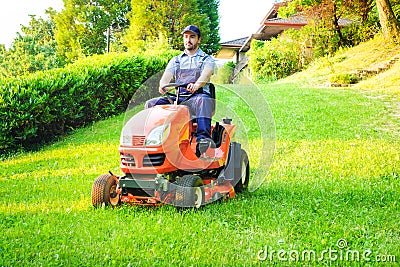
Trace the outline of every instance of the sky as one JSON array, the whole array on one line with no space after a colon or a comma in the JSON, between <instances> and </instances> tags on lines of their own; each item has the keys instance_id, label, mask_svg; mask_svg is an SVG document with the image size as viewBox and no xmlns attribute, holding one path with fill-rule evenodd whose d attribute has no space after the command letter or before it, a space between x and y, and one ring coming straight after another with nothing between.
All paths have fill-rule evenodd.
<instances>
[{"instance_id":1,"label":"sky","mask_svg":"<svg viewBox=\"0 0 400 267\"><path fill-rule=\"evenodd\" d=\"M220 13L220 36L222 42L249 36L260 28L262 20L273 4L274 0L220 0L219 15Z\"/></svg>"},{"instance_id":2,"label":"sky","mask_svg":"<svg viewBox=\"0 0 400 267\"><path fill-rule=\"evenodd\" d=\"M50 6L54 8L55 10L60 11L63 6L63 0L10 0L12 1L1 0L2 2L0 10L0 23L1 27L0 34L0 44L5 44L7 48L10 47L11 43L16 36L16 32L20 32L20 24L29 25L30 18L29 15L36 15L39 17L45 17L45 10Z\"/></svg>"},{"instance_id":3,"label":"sky","mask_svg":"<svg viewBox=\"0 0 400 267\"><path fill-rule=\"evenodd\" d=\"M222 42L245 37L257 31L263 18L272 5L273 0L220 0L220 5L219 9L220 17L220 34ZM20 32L20 25L28 25L30 20L29 15L34 15L45 18L45 11L49 6L58 11L61 11L63 7L63 0L15 0L7 1L7 5L3 2L0 11L0 23L1 27L0 36L0 44L5 44L7 48L11 45L13 40L16 36L16 32Z\"/></svg>"}]
</instances>

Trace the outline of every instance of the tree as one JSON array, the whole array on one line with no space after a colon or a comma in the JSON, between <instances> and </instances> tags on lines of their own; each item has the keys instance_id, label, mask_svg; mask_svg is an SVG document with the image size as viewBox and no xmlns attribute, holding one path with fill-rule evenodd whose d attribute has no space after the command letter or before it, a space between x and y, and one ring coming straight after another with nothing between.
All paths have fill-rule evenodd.
<instances>
[{"instance_id":1,"label":"tree","mask_svg":"<svg viewBox=\"0 0 400 267\"><path fill-rule=\"evenodd\" d=\"M361 24L363 24L367 22L369 18L369 16L371 12L375 6L375 1L373 0L356 0L358 1L353 1L355 9L353 10L358 14L361 19ZM351 8L351 6L348 7Z\"/></svg>"},{"instance_id":2,"label":"tree","mask_svg":"<svg viewBox=\"0 0 400 267\"><path fill-rule=\"evenodd\" d=\"M66 62L71 62L81 57L96 54L101 54L106 52L108 34L113 34L110 28L121 30L129 24L125 17L130 9L130 0L99 0L95 1L91 0L64 0L64 9L55 17L56 25L56 38L58 45L57 52L63 57ZM116 43L121 36L115 35L113 39Z\"/></svg>"},{"instance_id":3,"label":"tree","mask_svg":"<svg viewBox=\"0 0 400 267\"><path fill-rule=\"evenodd\" d=\"M64 0L64 10L55 17L56 27L55 36L58 44L57 49L57 53L62 57L65 62L72 62L76 59L84 55L82 51L81 44L81 40L84 36L84 27L82 23L78 23L78 19L76 15L78 12L80 6L76 7L73 2L68 0Z\"/></svg>"},{"instance_id":4,"label":"tree","mask_svg":"<svg viewBox=\"0 0 400 267\"><path fill-rule=\"evenodd\" d=\"M288 17L297 13L303 14L309 21L309 25L312 25L315 29L312 35L313 41L317 37L319 43L317 45L328 53L334 53L339 47L355 45L372 37L379 31L379 27L374 10L375 4L375 0L294 0L289 2L287 7L279 9L279 14ZM341 19L349 19L354 22L346 27L342 27L339 23Z\"/></svg>"},{"instance_id":5,"label":"tree","mask_svg":"<svg viewBox=\"0 0 400 267\"><path fill-rule=\"evenodd\" d=\"M133 51L142 51L148 47L153 47L151 43L163 41L165 48L172 49L182 50L183 48L181 32L183 28L190 24L198 25L202 32L201 41L201 47L208 52L215 52L216 48L213 43L218 40L215 36L215 32L211 34L212 30L210 27L215 27L215 18L210 14L212 21L208 15L201 12L200 6L197 0L174 0L170 1L164 0L136 0L131 2L131 11L128 15L130 26L124 38L123 44ZM211 1L206 2L211 4ZM203 6L205 11L206 6Z\"/></svg>"},{"instance_id":6,"label":"tree","mask_svg":"<svg viewBox=\"0 0 400 267\"><path fill-rule=\"evenodd\" d=\"M397 20L400 21L400 0L392 0L390 3L393 11L395 15Z\"/></svg>"},{"instance_id":7,"label":"tree","mask_svg":"<svg viewBox=\"0 0 400 267\"><path fill-rule=\"evenodd\" d=\"M17 35L8 51L3 46L0 63L1 62L0 68L1 78L21 75L54 68L62 66L56 54L56 43L54 33L55 24L52 18L57 12L51 8L45 11L50 17L49 19L37 18L33 15L30 15L31 19L28 26L22 25L21 30Z\"/></svg>"},{"instance_id":8,"label":"tree","mask_svg":"<svg viewBox=\"0 0 400 267\"><path fill-rule=\"evenodd\" d=\"M208 19L208 25L206 26L209 30L208 37L208 42L202 45L202 49L209 54L213 54L219 51L220 47L219 24L219 16L218 12L219 4L219 0L197 0L198 5L200 13L206 15Z\"/></svg>"},{"instance_id":9,"label":"tree","mask_svg":"<svg viewBox=\"0 0 400 267\"><path fill-rule=\"evenodd\" d=\"M399 23L396 18L392 8L389 0L376 0L382 31L384 37L394 42L400 42L400 27Z\"/></svg>"}]
</instances>

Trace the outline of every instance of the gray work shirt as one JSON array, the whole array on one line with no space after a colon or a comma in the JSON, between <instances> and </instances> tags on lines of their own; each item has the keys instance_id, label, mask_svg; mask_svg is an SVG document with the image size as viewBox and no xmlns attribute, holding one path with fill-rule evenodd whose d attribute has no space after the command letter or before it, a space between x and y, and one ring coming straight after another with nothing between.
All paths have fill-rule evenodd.
<instances>
[{"instance_id":1,"label":"gray work shirt","mask_svg":"<svg viewBox=\"0 0 400 267\"><path fill-rule=\"evenodd\" d=\"M205 68L209 68L214 70L215 66L215 62L213 58L209 55L203 52L199 47L197 51L192 57L185 52L171 59L166 67L166 71L167 71L174 75L175 80L177 76L176 73L179 69L182 70L195 69L199 68L202 72ZM209 81L203 88L205 92L209 93L209 89L208 85Z\"/></svg>"}]
</instances>

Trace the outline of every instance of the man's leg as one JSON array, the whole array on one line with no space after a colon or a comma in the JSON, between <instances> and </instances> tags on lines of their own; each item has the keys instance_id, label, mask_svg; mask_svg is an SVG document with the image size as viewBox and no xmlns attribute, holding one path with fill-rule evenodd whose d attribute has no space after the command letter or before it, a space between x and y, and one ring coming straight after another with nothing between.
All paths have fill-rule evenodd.
<instances>
[{"instance_id":1,"label":"man's leg","mask_svg":"<svg viewBox=\"0 0 400 267\"><path fill-rule=\"evenodd\" d=\"M167 97L157 97L159 98L154 98L146 101L145 105L145 109L153 107L157 105L161 105L170 104L169 99L168 101ZM171 97L175 102L175 97L171 96Z\"/></svg>"},{"instance_id":2,"label":"man's leg","mask_svg":"<svg viewBox=\"0 0 400 267\"><path fill-rule=\"evenodd\" d=\"M206 94L198 94L195 95L185 103L195 113L197 122L196 140L197 144L196 149L196 154L199 158L203 153L205 153L209 147L216 147L211 137L211 119L215 109L215 100Z\"/></svg>"},{"instance_id":3,"label":"man's leg","mask_svg":"<svg viewBox=\"0 0 400 267\"><path fill-rule=\"evenodd\" d=\"M205 94L196 94L188 100L187 104L194 113L196 117L197 123L196 141L198 142L202 139L211 139L210 132L211 134L211 119L215 109L215 100L210 97L209 95Z\"/></svg>"}]
</instances>

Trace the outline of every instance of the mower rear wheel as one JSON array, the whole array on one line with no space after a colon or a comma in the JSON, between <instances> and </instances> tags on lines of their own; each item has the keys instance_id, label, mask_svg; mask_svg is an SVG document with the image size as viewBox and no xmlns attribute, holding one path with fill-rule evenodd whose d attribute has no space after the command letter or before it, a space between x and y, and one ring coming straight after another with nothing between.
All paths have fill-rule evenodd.
<instances>
[{"instance_id":1,"label":"mower rear wheel","mask_svg":"<svg viewBox=\"0 0 400 267\"><path fill-rule=\"evenodd\" d=\"M204 204L205 194L203 186L203 181L199 176L193 175L185 175L180 179L176 183L175 206L179 208L188 208L192 207L199 208Z\"/></svg>"},{"instance_id":2,"label":"mower rear wheel","mask_svg":"<svg viewBox=\"0 0 400 267\"><path fill-rule=\"evenodd\" d=\"M249 182L250 170L248 157L246 151L242 149L241 152L241 179L237 181L236 185L234 187L236 193L241 193L246 190L247 190Z\"/></svg>"},{"instance_id":3,"label":"mower rear wheel","mask_svg":"<svg viewBox=\"0 0 400 267\"><path fill-rule=\"evenodd\" d=\"M116 191L117 187L117 183L115 179L109 174L105 174L99 176L95 181L92 187L92 204L94 207L109 206L115 207L120 204L120 195Z\"/></svg>"}]
</instances>

